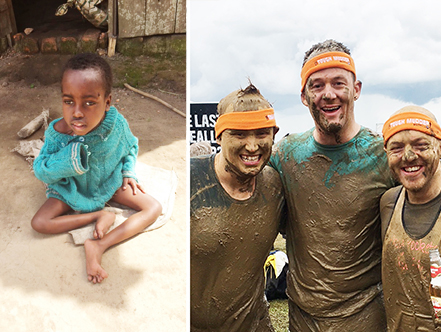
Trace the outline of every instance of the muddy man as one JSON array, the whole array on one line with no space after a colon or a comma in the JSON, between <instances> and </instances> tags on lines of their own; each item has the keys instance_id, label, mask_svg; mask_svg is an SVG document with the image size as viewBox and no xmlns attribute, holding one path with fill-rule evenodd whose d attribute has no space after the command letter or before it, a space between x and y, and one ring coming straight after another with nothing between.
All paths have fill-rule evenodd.
<instances>
[{"instance_id":1,"label":"muddy man","mask_svg":"<svg viewBox=\"0 0 441 332\"><path fill-rule=\"evenodd\" d=\"M381 200L381 211L383 246L383 254L382 267L385 304L389 331L441 331L441 326L435 315L429 292L429 285L431 280L429 250L441 247L441 167L440 163L441 153L441 129L432 113L422 107L414 106L406 106L392 115L383 127L384 143L389 165L395 177L402 185L391 189L384 194Z\"/></svg>"},{"instance_id":2,"label":"muddy man","mask_svg":"<svg viewBox=\"0 0 441 332\"><path fill-rule=\"evenodd\" d=\"M274 137L278 129L274 117L274 111L255 86L251 84L245 89L233 92L220 101L218 108L219 117L215 127L217 141L221 147L219 154L191 158L191 189L190 208L191 252L191 332L207 331L214 332L261 332L274 331L270 321L266 302L264 298L264 280L263 267L267 256L277 235L284 204L283 190L279 176L273 168L265 166L270 158Z\"/></svg>"},{"instance_id":3,"label":"muddy man","mask_svg":"<svg viewBox=\"0 0 441 332\"><path fill-rule=\"evenodd\" d=\"M287 279L287 292L289 299L289 326L291 332L328 331L385 331L386 323L382 294L381 273L381 246L379 204L381 195L395 184L390 174L381 137L356 122L354 115L354 104L360 95L362 84L357 80L354 62L347 47L333 39L315 45L306 53L301 74L301 101L309 110L315 124L313 128L303 133L289 135L277 143L269 164L278 171L282 179L289 212L286 229L287 233L287 249L289 260L289 271Z\"/></svg>"}]
</instances>

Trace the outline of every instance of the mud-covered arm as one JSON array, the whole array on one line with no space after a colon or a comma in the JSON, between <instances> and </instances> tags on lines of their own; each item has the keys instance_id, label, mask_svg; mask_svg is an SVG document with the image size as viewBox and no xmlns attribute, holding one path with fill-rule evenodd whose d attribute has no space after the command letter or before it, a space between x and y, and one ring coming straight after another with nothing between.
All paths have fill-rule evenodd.
<instances>
[{"instance_id":1,"label":"mud-covered arm","mask_svg":"<svg viewBox=\"0 0 441 332\"><path fill-rule=\"evenodd\" d=\"M279 224L279 233L280 233L285 236L286 234L286 229L288 217L288 213L286 201L285 200L282 212L281 217Z\"/></svg>"},{"instance_id":2,"label":"mud-covered arm","mask_svg":"<svg viewBox=\"0 0 441 332\"><path fill-rule=\"evenodd\" d=\"M398 186L390 189L384 193L380 200L380 209L381 227L381 231L382 241L383 241L392 217L394 211L395 205L402 188L402 186Z\"/></svg>"},{"instance_id":3,"label":"mud-covered arm","mask_svg":"<svg viewBox=\"0 0 441 332\"><path fill-rule=\"evenodd\" d=\"M81 175L87 172L89 168L88 165L88 153L87 149L83 143L74 142L61 149L54 153L48 153L48 147L45 143L39 155L34 161L33 166L34 172L36 177L47 184L53 184L65 178Z\"/></svg>"},{"instance_id":4,"label":"mud-covered arm","mask_svg":"<svg viewBox=\"0 0 441 332\"><path fill-rule=\"evenodd\" d=\"M267 165L277 170L279 170L281 165L280 164L280 160L278 154L274 151L274 147L271 155L270 160L269 160Z\"/></svg>"},{"instance_id":5,"label":"mud-covered arm","mask_svg":"<svg viewBox=\"0 0 441 332\"><path fill-rule=\"evenodd\" d=\"M284 203L284 205L282 210L281 217L279 224L279 233L280 233L285 236L286 234L286 228L289 216L288 211L287 203L285 198ZM281 166L280 160L279 156L277 152L277 144L273 147L271 156L269 161L267 165L270 167L274 168L277 172L280 172ZM284 190L284 195L286 198L285 188Z\"/></svg>"}]
</instances>

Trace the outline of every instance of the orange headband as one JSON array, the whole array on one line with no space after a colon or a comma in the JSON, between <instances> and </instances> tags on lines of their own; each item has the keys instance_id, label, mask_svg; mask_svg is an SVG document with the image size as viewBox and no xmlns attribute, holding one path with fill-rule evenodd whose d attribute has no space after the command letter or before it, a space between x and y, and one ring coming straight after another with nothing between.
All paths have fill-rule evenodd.
<instances>
[{"instance_id":1,"label":"orange headband","mask_svg":"<svg viewBox=\"0 0 441 332\"><path fill-rule=\"evenodd\" d=\"M383 127L382 131L384 139L384 146L390 138L390 137L399 132L405 130L416 130L437 138L437 139L441 139L441 129L438 123L436 123L433 119L426 115L418 112L403 112L392 116L387 120Z\"/></svg>"},{"instance_id":2,"label":"orange headband","mask_svg":"<svg viewBox=\"0 0 441 332\"><path fill-rule=\"evenodd\" d=\"M312 74L323 69L332 68L342 68L351 72L356 76L355 66L354 61L351 56L346 53L342 52L328 52L317 55L306 62L301 71L301 80L302 78L301 87L301 92L303 92L308 78Z\"/></svg>"},{"instance_id":3,"label":"orange headband","mask_svg":"<svg viewBox=\"0 0 441 332\"><path fill-rule=\"evenodd\" d=\"M242 112L232 112L224 114L218 117L217 121L215 125L215 129L216 139L225 129L246 130L252 130L264 128L275 127L276 125L274 114L274 110L271 108L256 111Z\"/></svg>"}]
</instances>

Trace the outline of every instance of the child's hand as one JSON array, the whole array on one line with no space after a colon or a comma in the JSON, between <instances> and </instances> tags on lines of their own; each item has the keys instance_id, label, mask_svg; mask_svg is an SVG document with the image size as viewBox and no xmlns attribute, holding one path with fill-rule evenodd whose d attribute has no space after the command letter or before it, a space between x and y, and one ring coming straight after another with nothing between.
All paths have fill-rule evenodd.
<instances>
[{"instance_id":1,"label":"child's hand","mask_svg":"<svg viewBox=\"0 0 441 332\"><path fill-rule=\"evenodd\" d=\"M146 193L144 189L141 184L137 183L138 182L134 179L125 177L127 178L123 178L123 181L122 190L126 190L129 185L131 187L133 191L133 195L135 195L137 194L137 190L139 190L143 193L145 194Z\"/></svg>"}]
</instances>

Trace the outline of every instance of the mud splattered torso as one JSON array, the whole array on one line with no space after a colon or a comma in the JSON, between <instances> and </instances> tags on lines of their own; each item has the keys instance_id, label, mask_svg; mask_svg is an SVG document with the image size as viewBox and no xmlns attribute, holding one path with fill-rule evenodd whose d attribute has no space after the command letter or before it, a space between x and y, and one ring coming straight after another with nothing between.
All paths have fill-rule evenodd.
<instances>
[{"instance_id":1,"label":"mud splattered torso","mask_svg":"<svg viewBox=\"0 0 441 332\"><path fill-rule=\"evenodd\" d=\"M436 330L433 320L433 309L429 293L430 275L429 249L439 248L441 241L441 219L439 215L432 229L422 237L414 238L408 235L403 226L402 214L405 197L405 190L402 190L395 207L384 241L383 259L382 263L383 271L384 297L389 331L441 331L441 327ZM439 211L439 206L434 207Z\"/></svg>"},{"instance_id":2,"label":"mud splattered torso","mask_svg":"<svg viewBox=\"0 0 441 332\"><path fill-rule=\"evenodd\" d=\"M222 187L217 178L214 169L214 155L205 157L191 159L191 198L190 202L191 228L191 319L192 331L273 331L267 318L268 314L264 299L264 282L263 265L277 233L284 202L282 187L278 173L266 166L256 178L256 188L251 198L241 201L231 198Z\"/></svg>"},{"instance_id":3,"label":"mud splattered torso","mask_svg":"<svg viewBox=\"0 0 441 332\"><path fill-rule=\"evenodd\" d=\"M381 138L366 128L362 128L354 138L345 144L334 146L326 146L316 143L312 135L312 130L302 134L289 136L279 142L274 150L270 163L280 174L285 190L289 213L287 225L287 247L290 264L290 271L288 279L288 295L301 308L315 317L344 317L360 311L381 292L380 282L381 242L380 234L379 203L381 195L394 184L390 174Z\"/></svg>"}]
</instances>

